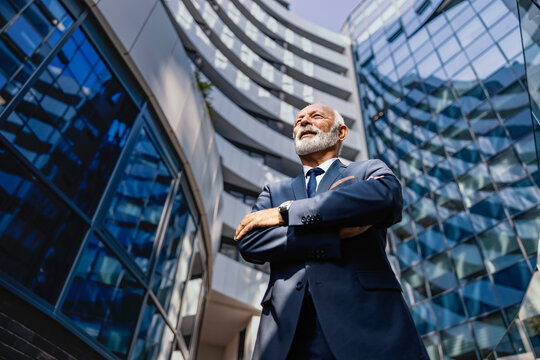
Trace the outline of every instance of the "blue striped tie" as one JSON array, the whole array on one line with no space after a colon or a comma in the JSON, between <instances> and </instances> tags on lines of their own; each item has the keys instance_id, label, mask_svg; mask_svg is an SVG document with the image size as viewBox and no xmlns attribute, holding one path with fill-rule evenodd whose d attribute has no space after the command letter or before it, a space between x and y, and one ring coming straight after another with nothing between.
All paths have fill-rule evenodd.
<instances>
[{"instance_id":1,"label":"blue striped tie","mask_svg":"<svg viewBox=\"0 0 540 360\"><path fill-rule=\"evenodd\" d=\"M309 198L313 197L315 194L317 187L317 183L316 176L320 175L324 173L324 170L321 169L317 167L318 168L314 168L310 169L307 173L307 176L309 176L309 178L307 186L307 194Z\"/></svg>"}]
</instances>

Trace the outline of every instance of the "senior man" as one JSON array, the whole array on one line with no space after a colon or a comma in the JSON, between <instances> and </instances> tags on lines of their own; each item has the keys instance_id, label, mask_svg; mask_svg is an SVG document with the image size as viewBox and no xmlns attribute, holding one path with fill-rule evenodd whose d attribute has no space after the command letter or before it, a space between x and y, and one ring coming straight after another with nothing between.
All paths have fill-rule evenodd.
<instances>
[{"instance_id":1,"label":"senior man","mask_svg":"<svg viewBox=\"0 0 540 360\"><path fill-rule=\"evenodd\" d=\"M253 207L253 212L245 216L236 230L236 236L242 256L248 261L256 263L270 262L271 271L269 284L261 304L263 308L253 358L266 360L297 359L429 360L428 356L415 327L385 252L387 228L401 219L402 203L401 186L392 172L381 160L371 160L351 163L347 166L337 159L348 130L338 112L320 104L313 104L301 110L296 120L293 134L296 150L303 165L303 171L294 180L287 180L265 186Z\"/></svg>"}]
</instances>

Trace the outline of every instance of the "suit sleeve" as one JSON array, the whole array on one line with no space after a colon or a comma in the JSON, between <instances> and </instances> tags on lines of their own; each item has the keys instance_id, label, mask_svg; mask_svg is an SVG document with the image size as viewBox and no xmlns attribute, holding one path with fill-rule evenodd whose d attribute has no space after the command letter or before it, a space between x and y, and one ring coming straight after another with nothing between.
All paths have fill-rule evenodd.
<instances>
[{"instance_id":1,"label":"suit sleeve","mask_svg":"<svg viewBox=\"0 0 540 360\"><path fill-rule=\"evenodd\" d=\"M289 227L308 227L316 225L322 225L344 227L370 225L388 227L401 220L402 206L402 198L401 185L389 168L381 160L373 160L368 163L366 171L363 175L364 180L328 191L311 198L294 201L289 210ZM367 180L368 177L384 176L376 180Z\"/></svg>"},{"instance_id":2,"label":"suit sleeve","mask_svg":"<svg viewBox=\"0 0 540 360\"><path fill-rule=\"evenodd\" d=\"M340 241L337 228L325 228L318 231L312 231L315 229L303 229L286 226L277 226L268 228L258 228L245 235L239 242L239 249L242 256L246 261L259 264L269 261L290 261L295 260L341 258L341 252ZM267 185L259 196L255 204L253 205L252 212L263 210L273 207L271 200L270 188Z\"/></svg>"}]
</instances>

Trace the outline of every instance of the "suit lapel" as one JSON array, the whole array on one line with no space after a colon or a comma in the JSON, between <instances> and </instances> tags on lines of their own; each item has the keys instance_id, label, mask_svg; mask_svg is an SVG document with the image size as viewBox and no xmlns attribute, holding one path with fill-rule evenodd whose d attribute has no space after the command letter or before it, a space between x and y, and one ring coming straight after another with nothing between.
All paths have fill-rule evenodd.
<instances>
[{"instance_id":1,"label":"suit lapel","mask_svg":"<svg viewBox=\"0 0 540 360\"><path fill-rule=\"evenodd\" d=\"M307 198L307 191L306 187L305 176L303 171L301 171L299 175L294 179L292 183L292 187L295 199L296 200L303 199Z\"/></svg>"},{"instance_id":2,"label":"suit lapel","mask_svg":"<svg viewBox=\"0 0 540 360\"><path fill-rule=\"evenodd\" d=\"M343 177L342 172L346 167L339 159L334 161L322 179L318 186L316 194L321 193L327 191L330 187L337 179Z\"/></svg>"}]
</instances>

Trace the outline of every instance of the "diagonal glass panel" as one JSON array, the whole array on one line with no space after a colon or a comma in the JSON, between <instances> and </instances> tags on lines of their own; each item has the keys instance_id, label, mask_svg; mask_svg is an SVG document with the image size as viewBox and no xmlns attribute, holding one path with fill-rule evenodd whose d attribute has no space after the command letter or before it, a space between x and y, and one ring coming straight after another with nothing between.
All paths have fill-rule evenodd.
<instances>
[{"instance_id":1,"label":"diagonal glass panel","mask_svg":"<svg viewBox=\"0 0 540 360\"><path fill-rule=\"evenodd\" d=\"M38 182L6 149L0 142L0 271L4 277L25 287L53 305L57 299L89 225L46 187Z\"/></svg>"},{"instance_id":2,"label":"diagonal glass panel","mask_svg":"<svg viewBox=\"0 0 540 360\"><path fill-rule=\"evenodd\" d=\"M457 275L459 279L469 279L485 273L486 272L480 252L474 240L472 240L454 247L451 251L451 257L454 263Z\"/></svg>"},{"instance_id":3,"label":"diagonal glass panel","mask_svg":"<svg viewBox=\"0 0 540 360\"><path fill-rule=\"evenodd\" d=\"M39 0L35 1L28 7L24 7L28 1L2 1L0 8L0 25L0 41L0 112L29 78L32 73L50 52L73 23L73 19L62 5L56 0L43 1ZM4 25L8 26L2 29Z\"/></svg>"},{"instance_id":4,"label":"diagonal glass panel","mask_svg":"<svg viewBox=\"0 0 540 360\"><path fill-rule=\"evenodd\" d=\"M499 308L499 304L496 297L493 287L487 277L469 283L461 289L464 301L469 317L475 317L490 312Z\"/></svg>"},{"instance_id":5,"label":"diagonal glass panel","mask_svg":"<svg viewBox=\"0 0 540 360\"><path fill-rule=\"evenodd\" d=\"M506 221L478 236L478 242L484 256L488 270L493 273L504 268L523 260L523 255L520 248L514 231L508 222Z\"/></svg>"},{"instance_id":6,"label":"diagonal glass panel","mask_svg":"<svg viewBox=\"0 0 540 360\"><path fill-rule=\"evenodd\" d=\"M147 270L149 260L153 252L156 232L169 191L172 180L172 176L162 160L160 155L143 128L140 134L115 194L103 223L111 233L124 247L144 272Z\"/></svg>"},{"instance_id":7,"label":"diagonal glass panel","mask_svg":"<svg viewBox=\"0 0 540 360\"><path fill-rule=\"evenodd\" d=\"M92 234L75 270L74 279L69 289L61 311L87 334L121 357L126 355L136 325L143 299L144 288L136 281L113 253L98 239L96 235Z\"/></svg>"},{"instance_id":8,"label":"diagonal glass panel","mask_svg":"<svg viewBox=\"0 0 540 360\"><path fill-rule=\"evenodd\" d=\"M134 120L139 111L126 91L98 56L83 32L77 29L16 108L0 126L0 132L31 162L84 211L87 215L92 216L100 200L120 153L124 146Z\"/></svg>"},{"instance_id":9,"label":"diagonal glass panel","mask_svg":"<svg viewBox=\"0 0 540 360\"><path fill-rule=\"evenodd\" d=\"M442 252L442 253L424 261L423 264L431 291L432 296L436 295L447 290L452 289L458 286L457 280L446 252Z\"/></svg>"}]
</instances>

